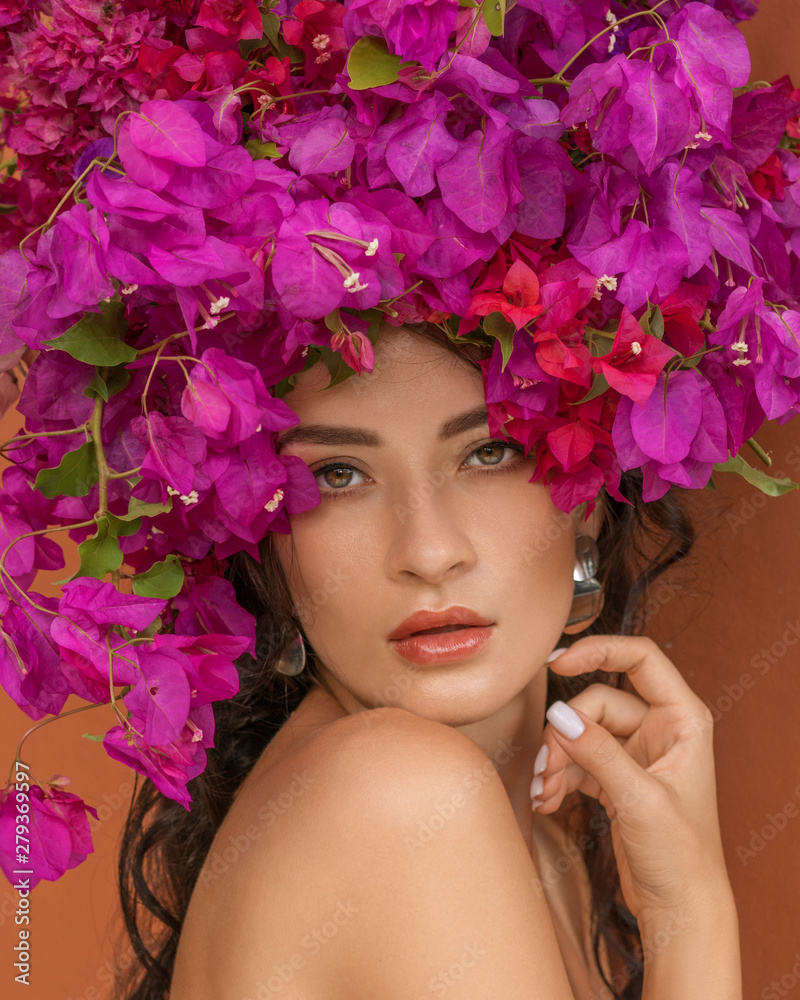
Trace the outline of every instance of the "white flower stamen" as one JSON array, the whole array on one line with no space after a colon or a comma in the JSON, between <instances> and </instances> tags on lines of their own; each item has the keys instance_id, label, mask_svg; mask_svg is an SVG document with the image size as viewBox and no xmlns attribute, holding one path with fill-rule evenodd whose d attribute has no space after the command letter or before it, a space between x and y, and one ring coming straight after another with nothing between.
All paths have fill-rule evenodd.
<instances>
[{"instance_id":1,"label":"white flower stamen","mask_svg":"<svg viewBox=\"0 0 800 1000\"><path fill-rule=\"evenodd\" d=\"M750 360L739 357L733 361L733 365L750 365Z\"/></svg>"},{"instance_id":2,"label":"white flower stamen","mask_svg":"<svg viewBox=\"0 0 800 1000\"><path fill-rule=\"evenodd\" d=\"M598 300L602 297L602 293L601 289L604 288L610 291L616 291L618 286L617 278L606 274L597 279L595 287L594 298Z\"/></svg>"},{"instance_id":3,"label":"white flower stamen","mask_svg":"<svg viewBox=\"0 0 800 1000\"><path fill-rule=\"evenodd\" d=\"M328 51L331 45L331 40L329 35L325 33L319 33L311 42L312 46L319 54L315 60L315 64L320 65L330 60L332 52Z\"/></svg>"},{"instance_id":4,"label":"white flower stamen","mask_svg":"<svg viewBox=\"0 0 800 1000\"><path fill-rule=\"evenodd\" d=\"M634 340L631 345L631 350L634 355L639 355L642 351L642 347L640 343Z\"/></svg>"},{"instance_id":5,"label":"white flower stamen","mask_svg":"<svg viewBox=\"0 0 800 1000\"><path fill-rule=\"evenodd\" d=\"M227 308L230 303L230 298L225 296L221 296L210 303L209 311L212 316L217 316L223 309Z\"/></svg>"},{"instance_id":6,"label":"white flower stamen","mask_svg":"<svg viewBox=\"0 0 800 1000\"><path fill-rule=\"evenodd\" d=\"M749 348L748 344L743 340L741 340L736 342L731 345L731 349L735 351L748 352Z\"/></svg>"},{"instance_id":7,"label":"white flower stamen","mask_svg":"<svg viewBox=\"0 0 800 1000\"><path fill-rule=\"evenodd\" d=\"M535 384L535 380L512 374L512 380L515 387L522 389L527 389Z\"/></svg>"},{"instance_id":8,"label":"white flower stamen","mask_svg":"<svg viewBox=\"0 0 800 1000\"><path fill-rule=\"evenodd\" d=\"M176 489L169 485L167 485L167 491L170 496L178 496L185 506L190 506L199 502L199 496L196 490L192 490L188 495L182 494Z\"/></svg>"},{"instance_id":9,"label":"white flower stamen","mask_svg":"<svg viewBox=\"0 0 800 1000\"><path fill-rule=\"evenodd\" d=\"M191 742L197 742L203 739L203 730L195 725L191 720L187 720L187 725L190 729L192 733Z\"/></svg>"},{"instance_id":10,"label":"white flower stamen","mask_svg":"<svg viewBox=\"0 0 800 1000\"><path fill-rule=\"evenodd\" d=\"M350 292L355 293L365 289L369 286L369 283L360 283L360 274L354 271L346 277L343 282L344 287Z\"/></svg>"},{"instance_id":11,"label":"white flower stamen","mask_svg":"<svg viewBox=\"0 0 800 1000\"><path fill-rule=\"evenodd\" d=\"M377 238L374 238L368 245L364 252L366 256L372 256L378 251L379 242Z\"/></svg>"},{"instance_id":12,"label":"white flower stamen","mask_svg":"<svg viewBox=\"0 0 800 1000\"><path fill-rule=\"evenodd\" d=\"M130 295L137 291L139 287L138 284L131 284L129 285L125 284L120 287L120 293L123 295Z\"/></svg>"},{"instance_id":13,"label":"white flower stamen","mask_svg":"<svg viewBox=\"0 0 800 1000\"><path fill-rule=\"evenodd\" d=\"M277 508L284 497L284 493L282 489L277 489L270 501L265 504L265 510L269 512L274 512Z\"/></svg>"},{"instance_id":14,"label":"white flower stamen","mask_svg":"<svg viewBox=\"0 0 800 1000\"><path fill-rule=\"evenodd\" d=\"M712 141L712 135L704 130L697 133L696 132L695 139L701 139L707 141Z\"/></svg>"}]
</instances>

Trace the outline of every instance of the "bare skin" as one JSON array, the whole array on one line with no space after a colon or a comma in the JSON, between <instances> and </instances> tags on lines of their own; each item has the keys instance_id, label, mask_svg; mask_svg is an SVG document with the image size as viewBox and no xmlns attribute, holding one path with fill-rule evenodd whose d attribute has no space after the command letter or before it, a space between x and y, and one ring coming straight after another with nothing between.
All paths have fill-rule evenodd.
<instances>
[{"instance_id":1,"label":"bare skin","mask_svg":"<svg viewBox=\"0 0 800 1000\"><path fill-rule=\"evenodd\" d=\"M171 1000L288 997L298 1000L403 1000L447 994L466 1000L579 1000L567 975L538 877L530 794L534 757L544 743L549 751L538 815L553 815L575 789L599 797L612 819L612 836L626 901L639 922L646 949L645 1000L741 998L736 914L722 852L716 808L710 714L666 657L649 640L595 637L580 640L550 668L566 674L598 669L628 672L637 695L594 685L569 701L587 727L572 741L545 724L546 659L562 634L571 599L574 534L600 530L599 512L587 522L556 510L525 457L493 444L484 419L443 440L440 433L449 421L484 404L480 375L436 345L398 330L378 344L376 372L325 391L325 371L311 369L287 398L306 429L312 425L369 429L380 444L286 439L286 452L299 455L317 472L322 493L350 491L292 519L292 535L278 537L280 556L323 678L265 750L222 825L189 907L176 962ZM493 622L491 642L478 653L456 662L420 666L399 656L387 636L408 614L465 605ZM462 971L448 983L436 977L451 967ZM423 845L420 824L434 831ZM555 890L572 891L567 878Z\"/></svg>"}]
</instances>

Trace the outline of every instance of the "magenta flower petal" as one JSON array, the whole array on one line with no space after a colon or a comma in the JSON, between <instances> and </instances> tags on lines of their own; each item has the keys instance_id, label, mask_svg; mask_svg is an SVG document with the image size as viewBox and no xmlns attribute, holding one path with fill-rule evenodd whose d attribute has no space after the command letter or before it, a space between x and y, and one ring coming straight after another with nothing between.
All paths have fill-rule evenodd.
<instances>
[{"instance_id":1,"label":"magenta flower petal","mask_svg":"<svg viewBox=\"0 0 800 1000\"><path fill-rule=\"evenodd\" d=\"M630 419L634 440L645 455L663 463L679 462L686 457L699 427L702 415L702 393L697 377L692 371L681 371L659 376L655 389L642 407L633 406Z\"/></svg>"},{"instance_id":2,"label":"magenta flower petal","mask_svg":"<svg viewBox=\"0 0 800 1000\"><path fill-rule=\"evenodd\" d=\"M131 116L130 137L136 148L152 156L190 167L203 167L206 163L204 132L200 125L189 113L172 101L152 100L143 102L138 111Z\"/></svg>"},{"instance_id":3,"label":"magenta flower petal","mask_svg":"<svg viewBox=\"0 0 800 1000\"><path fill-rule=\"evenodd\" d=\"M78 865L94 850L87 812L97 818L97 812L78 797L57 787L44 789L32 783L28 791L24 792L7 787L0 794L0 866L12 885L23 877L14 874L14 870L20 868L33 869L28 888L34 887L42 880L56 881L65 871ZM25 864L19 862L16 848L15 825L17 802L28 800L30 823L26 825L29 832L30 851Z\"/></svg>"}]
</instances>

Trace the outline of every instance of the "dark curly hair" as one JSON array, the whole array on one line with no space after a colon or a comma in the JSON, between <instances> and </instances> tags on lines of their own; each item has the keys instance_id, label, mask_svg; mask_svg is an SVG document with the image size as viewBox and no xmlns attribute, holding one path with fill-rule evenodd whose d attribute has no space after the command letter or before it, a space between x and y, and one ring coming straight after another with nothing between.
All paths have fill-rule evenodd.
<instances>
[{"instance_id":1,"label":"dark curly hair","mask_svg":"<svg viewBox=\"0 0 800 1000\"><path fill-rule=\"evenodd\" d=\"M276 673L274 665L292 638L303 629L269 533L261 543L262 564L244 553L230 559L227 572L240 602L257 620L257 657L243 656L239 662L240 690L234 698L215 703L216 735L205 771L188 783L193 800L191 811L160 793L149 780L138 777L120 848L119 883L124 921L138 963L119 973L114 995L121 1000L165 1000L168 996L180 932L193 889L213 840L232 803L235 793L277 731L314 685L322 683L315 670L312 650L306 670L295 678ZM584 634L640 633L647 616L644 599L654 579L689 553L695 535L678 490L673 490L656 502L641 501L641 473L634 471L623 475L621 490L629 504L604 496L605 514L598 542L605 599L601 615ZM637 923L622 899L607 814L597 799L575 792L565 819L585 862L592 891L592 934L595 960L614 1000L640 1000L643 977L642 949ZM596 671L572 678L548 673L547 703L569 699L593 682L631 690L626 676ZM481 344L454 344L444 332L427 323L405 327L437 342L475 366L489 351ZM609 983L600 960L600 939L604 939L613 975Z\"/></svg>"}]
</instances>

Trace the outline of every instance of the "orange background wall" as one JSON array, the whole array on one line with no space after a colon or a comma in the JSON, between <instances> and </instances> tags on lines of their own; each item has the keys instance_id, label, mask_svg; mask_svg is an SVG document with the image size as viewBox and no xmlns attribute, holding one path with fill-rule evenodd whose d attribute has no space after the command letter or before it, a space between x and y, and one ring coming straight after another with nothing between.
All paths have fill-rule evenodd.
<instances>
[{"instance_id":1,"label":"orange background wall","mask_svg":"<svg viewBox=\"0 0 800 1000\"><path fill-rule=\"evenodd\" d=\"M706 492L694 499L700 535L693 556L664 586L655 588L648 630L663 646L716 716L715 738L720 810L729 873L739 907L746 996L747 1000L800 997L800 733L796 715L800 698L800 491L764 503L759 493L737 478L719 475L717 495ZM132 786L132 772L110 760L99 746L79 737L83 732L101 733L111 723L103 707L48 725L27 742L23 756L38 776L47 780L57 771L73 778L70 789L96 806L101 818L92 824L96 853L57 883L41 883L31 897L32 984L28 989L13 982L16 895L5 880L0 881L0 996L33 1000L99 1000L107 994L113 968L128 960L120 942L114 882L115 852ZM753 54L753 80L772 80L790 71L800 87L800 3L796 0L762 0L760 15L744 28ZM800 478L800 428L797 421L758 436L773 457L776 469ZM0 692L0 772L11 765L27 718ZM0 436L5 441L18 427L13 414L6 417Z\"/></svg>"}]
</instances>

